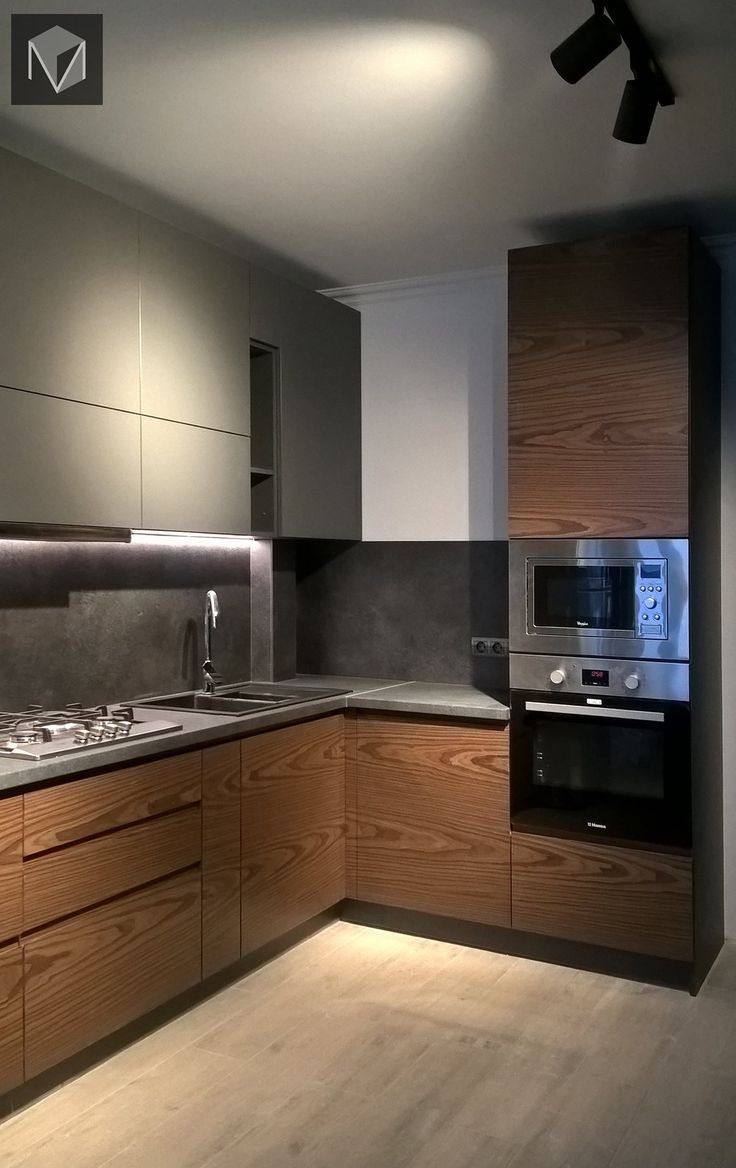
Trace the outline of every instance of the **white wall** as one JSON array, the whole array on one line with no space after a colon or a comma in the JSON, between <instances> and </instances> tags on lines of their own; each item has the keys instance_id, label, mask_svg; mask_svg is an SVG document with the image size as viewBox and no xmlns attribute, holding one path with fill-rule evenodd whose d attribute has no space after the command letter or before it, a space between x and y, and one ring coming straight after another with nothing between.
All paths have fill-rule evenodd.
<instances>
[{"instance_id":1,"label":"white wall","mask_svg":"<svg viewBox=\"0 0 736 1168\"><path fill-rule=\"evenodd\" d=\"M493 270L434 280L408 281L336 292L336 296L362 311L363 346L363 538L367 540L477 540L506 538L506 270Z\"/></svg>"},{"instance_id":2,"label":"white wall","mask_svg":"<svg viewBox=\"0 0 736 1168\"><path fill-rule=\"evenodd\" d=\"M506 279L503 270L340 291L333 294L360 309L363 317L364 535L365 540L454 540L506 538ZM727 935L736 939L736 238L711 241L723 273L723 346L722 531L725 887Z\"/></svg>"}]
</instances>

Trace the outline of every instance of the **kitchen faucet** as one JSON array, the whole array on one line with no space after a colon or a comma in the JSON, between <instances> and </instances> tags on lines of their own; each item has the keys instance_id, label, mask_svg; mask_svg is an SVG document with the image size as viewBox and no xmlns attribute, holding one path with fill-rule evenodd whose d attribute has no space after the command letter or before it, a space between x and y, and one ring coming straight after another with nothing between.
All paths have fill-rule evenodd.
<instances>
[{"instance_id":1,"label":"kitchen faucet","mask_svg":"<svg viewBox=\"0 0 736 1168\"><path fill-rule=\"evenodd\" d=\"M203 675L203 689L205 693L214 694L216 690L215 670L211 657L211 630L217 627L217 620L220 611L217 593L211 589L206 595L204 627L205 660L202 665Z\"/></svg>"}]
</instances>

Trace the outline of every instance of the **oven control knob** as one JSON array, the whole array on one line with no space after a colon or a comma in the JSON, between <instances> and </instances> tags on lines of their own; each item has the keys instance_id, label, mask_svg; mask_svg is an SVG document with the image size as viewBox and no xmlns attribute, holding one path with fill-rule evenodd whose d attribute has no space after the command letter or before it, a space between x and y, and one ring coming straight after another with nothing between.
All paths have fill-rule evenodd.
<instances>
[{"instance_id":1,"label":"oven control knob","mask_svg":"<svg viewBox=\"0 0 736 1168\"><path fill-rule=\"evenodd\" d=\"M550 674L550 682L554 685L558 686L563 684L566 678L564 670L560 669L555 669Z\"/></svg>"},{"instance_id":2,"label":"oven control knob","mask_svg":"<svg viewBox=\"0 0 736 1168\"><path fill-rule=\"evenodd\" d=\"M634 691L638 689L640 684L640 680L638 676L633 674L626 677L624 683L625 687L630 691Z\"/></svg>"},{"instance_id":3,"label":"oven control knob","mask_svg":"<svg viewBox=\"0 0 736 1168\"><path fill-rule=\"evenodd\" d=\"M644 602L645 606L649 609L656 607L656 600L652 597L647 597Z\"/></svg>"}]
</instances>

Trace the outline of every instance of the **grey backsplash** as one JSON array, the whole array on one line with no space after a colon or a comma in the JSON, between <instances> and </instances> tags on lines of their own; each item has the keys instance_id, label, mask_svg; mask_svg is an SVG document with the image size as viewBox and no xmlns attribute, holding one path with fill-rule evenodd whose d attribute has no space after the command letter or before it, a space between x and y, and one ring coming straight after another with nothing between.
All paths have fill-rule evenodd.
<instances>
[{"instance_id":1,"label":"grey backsplash","mask_svg":"<svg viewBox=\"0 0 736 1168\"><path fill-rule=\"evenodd\" d=\"M16 710L33 701L49 706L76 700L86 704L199 687L203 649L202 624L206 589L216 588L221 604L221 618L213 638L213 661L226 681L250 678L250 546L237 545L69 544L0 541L0 709Z\"/></svg>"},{"instance_id":2,"label":"grey backsplash","mask_svg":"<svg viewBox=\"0 0 736 1168\"><path fill-rule=\"evenodd\" d=\"M470 636L508 636L508 546L506 542L375 542L351 544L339 541L304 541L296 544L297 600L297 662L299 672L366 676L476 685L488 691L505 692L508 686L508 662L471 657Z\"/></svg>"}]
</instances>

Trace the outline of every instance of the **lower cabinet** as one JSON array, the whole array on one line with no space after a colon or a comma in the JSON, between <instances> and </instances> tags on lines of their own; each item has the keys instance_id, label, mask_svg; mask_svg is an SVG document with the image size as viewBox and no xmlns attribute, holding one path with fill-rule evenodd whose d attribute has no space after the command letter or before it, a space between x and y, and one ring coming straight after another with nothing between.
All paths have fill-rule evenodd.
<instances>
[{"instance_id":1,"label":"lower cabinet","mask_svg":"<svg viewBox=\"0 0 736 1168\"><path fill-rule=\"evenodd\" d=\"M23 1037L23 967L22 952L18 943L0 948L0 1094L10 1090L22 1083L24 1075Z\"/></svg>"},{"instance_id":2,"label":"lower cabinet","mask_svg":"<svg viewBox=\"0 0 736 1168\"><path fill-rule=\"evenodd\" d=\"M7 939L19 936L22 926L22 846L23 804L21 796L12 796L0 800L0 944Z\"/></svg>"},{"instance_id":3,"label":"lower cabinet","mask_svg":"<svg viewBox=\"0 0 736 1168\"><path fill-rule=\"evenodd\" d=\"M242 741L242 952L246 955L341 901L345 895L345 765L344 720L342 714L255 735Z\"/></svg>"},{"instance_id":4,"label":"lower cabinet","mask_svg":"<svg viewBox=\"0 0 736 1168\"><path fill-rule=\"evenodd\" d=\"M31 1078L199 982L201 974L201 875L196 867L34 933L24 941L25 991L25 1078Z\"/></svg>"},{"instance_id":5,"label":"lower cabinet","mask_svg":"<svg viewBox=\"0 0 736 1168\"><path fill-rule=\"evenodd\" d=\"M512 901L512 925L516 929L658 957L690 962L693 956L692 885L691 861L687 857L601 845L587 842L514 833L512 847L513 896Z\"/></svg>"},{"instance_id":6,"label":"lower cabinet","mask_svg":"<svg viewBox=\"0 0 736 1168\"><path fill-rule=\"evenodd\" d=\"M238 960L241 949L241 842L240 838L241 752L240 741L204 749L202 775L202 977L208 977Z\"/></svg>"},{"instance_id":7,"label":"lower cabinet","mask_svg":"<svg viewBox=\"0 0 736 1168\"><path fill-rule=\"evenodd\" d=\"M510 925L510 880L507 728L413 718L362 715L356 722L354 823L355 887L358 900L501 926Z\"/></svg>"}]
</instances>

